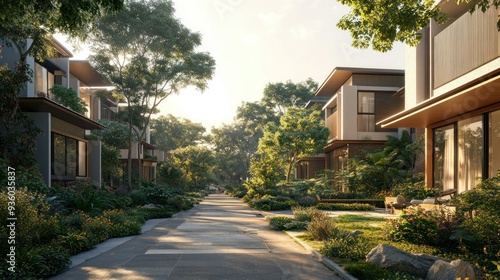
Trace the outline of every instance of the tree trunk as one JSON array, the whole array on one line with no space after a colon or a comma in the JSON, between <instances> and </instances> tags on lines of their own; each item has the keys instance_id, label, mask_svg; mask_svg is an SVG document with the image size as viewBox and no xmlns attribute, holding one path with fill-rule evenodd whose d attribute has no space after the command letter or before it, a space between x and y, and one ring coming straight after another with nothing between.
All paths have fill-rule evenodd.
<instances>
[{"instance_id":1,"label":"tree trunk","mask_svg":"<svg viewBox=\"0 0 500 280\"><path fill-rule=\"evenodd\" d=\"M127 168L127 176L128 182L127 189L127 193L130 193L132 189L132 160L131 156L132 152L132 124L130 120L129 123L129 143L128 156L127 163L128 161Z\"/></svg>"}]
</instances>

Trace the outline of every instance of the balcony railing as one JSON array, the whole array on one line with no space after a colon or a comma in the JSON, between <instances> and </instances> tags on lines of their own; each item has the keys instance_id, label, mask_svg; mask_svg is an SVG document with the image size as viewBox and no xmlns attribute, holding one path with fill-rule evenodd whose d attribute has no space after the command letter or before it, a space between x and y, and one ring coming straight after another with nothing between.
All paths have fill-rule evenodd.
<instances>
[{"instance_id":1,"label":"balcony railing","mask_svg":"<svg viewBox=\"0 0 500 280\"><path fill-rule=\"evenodd\" d=\"M329 129L330 130L330 134L328 139L332 139L337 137L338 135L338 129L339 125L338 118L338 112L334 112L329 116L328 117L326 121L326 125Z\"/></svg>"},{"instance_id":2,"label":"balcony railing","mask_svg":"<svg viewBox=\"0 0 500 280\"><path fill-rule=\"evenodd\" d=\"M499 33L497 29L498 12L495 8L491 8L484 13L481 11L477 11L472 14L466 13L434 37L434 89L457 78L499 56Z\"/></svg>"}]
</instances>

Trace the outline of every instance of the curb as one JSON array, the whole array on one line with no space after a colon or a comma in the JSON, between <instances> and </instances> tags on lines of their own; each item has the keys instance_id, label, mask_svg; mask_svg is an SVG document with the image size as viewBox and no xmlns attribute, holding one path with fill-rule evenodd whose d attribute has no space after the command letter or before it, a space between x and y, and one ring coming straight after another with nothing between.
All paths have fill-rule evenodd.
<instances>
[{"instance_id":1,"label":"curb","mask_svg":"<svg viewBox=\"0 0 500 280\"><path fill-rule=\"evenodd\" d=\"M298 243L302 246L308 251L312 253L317 259L330 269L336 273L342 278L346 280L359 280L349 274L341 267L340 266L329 259L323 256L322 255L307 244L295 236L299 235L295 232L291 232L285 231L286 234L291 237L294 241Z\"/></svg>"}]
</instances>

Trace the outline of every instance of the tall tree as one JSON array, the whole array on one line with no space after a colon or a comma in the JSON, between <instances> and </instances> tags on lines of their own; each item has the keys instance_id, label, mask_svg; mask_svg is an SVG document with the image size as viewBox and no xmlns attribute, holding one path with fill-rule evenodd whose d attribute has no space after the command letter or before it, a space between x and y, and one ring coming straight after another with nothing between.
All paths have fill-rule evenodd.
<instances>
[{"instance_id":1,"label":"tall tree","mask_svg":"<svg viewBox=\"0 0 500 280\"><path fill-rule=\"evenodd\" d=\"M242 122L236 122L229 125L225 125L219 128L213 128L211 132L211 143L216 156L217 164L217 170L215 170L219 180L231 184L240 184L244 180L249 177L249 170L251 159L255 157L259 138L255 137L251 131L247 129Z\"/></svg>"},{"instance_id":2,"label":"tall tree","mask_svg":"<svg viewBox=\"0 0 500 280\"><path fill-rule=\"evenodd\" d=\"M340 29L349 31L353 40L353 46L359 48L367 48L370 46L375 50L383 52L391 50L394 42L402 42L412 46L417 45L423 35L419 31L433 20L439 23L444 23L446 20L446 15L440 10L440 6L435 4L435 0L404 0L398 1L384 0L380 1L364 0L339 0L339 2L350 7L351 11L348 14L341 18L337 25ZM485 11L492 6L498 9L500 1L480 0L472 2L470 12L474 12L477 10ZM465 2L469 4L470 0L456 0L457 4ZM496 25L500 29L500 18Z\"/></svg>"},{"instance_id":3,"label":"tall tree","mask_svg":"<svg viewBox=\"0 0 500 280\"><path fill-rule=\"evenodd\" d=\"M304 106L314 95L319 85L313 80L310 78L305 81L295 84L289 80L284 83L283 82L273 83L268 83L265 88L262 100L262 104L274 112L277 117L281 116L285 113L287 108L295 106L300 107Z\"/></svg>"},{"instance_id":4,"label":"tall tree","mask_svg":"<svg viewBox=\"0 0 500 280\"><path fill-rule=\"evenodd\" d=\"M258 154L262 156L274 159L274 164L282 167L287 181L290 181L292 171L294 164L305 157L312 156L322 152L322 149L326 146L329 133L328 128L324 126L320 116L320 112L316 110L312 112L308 109L296 107L290 107L285 114L281 117L279 127L271 123L266 126L263 138L259 142Z\"/></svg>"},{"instance_id":5,"label":"tall tree","mask_svg":"<svg viewBox=\"0 0 500 280\"><path fill-rule=\"evenodd\" d=\"M172 152L176 166L180 167L188 182L188 187L192 190L202 187L205 187L213 181L213 177L214 157L213 153L209 148L201 146L189 146L184 148L180 148Z\"/></svg>"},{"instance_id":6,"label":"tall tree","mask_svg":"<svg viewBox=\"0 0 500 280\"><path fill-rule=\"evenodd\" d=\"M179 20L174 17L175 10L171 1L154 0L144 1L127 2L123 10L114 15L101 18L97 24L97 29L90 37L93 43L92 49L96 54L90 57L97 69L112 81L115 86L115 91L129 106L140 106L143 119L143 123L137 127L139 143L143 140L152 115L157 112L158 105L170 95L178 93L181 88L192 85L202 91L206 88L208 80L212 77L215 65L213 58L207 53L196 51L196 47L201 44L201 34L190 32ZM131 156L132 138L129 142L128 169L128 190L132 188ZM133 132L132 110L129 110L129 131Z\"/></svg>"},{"instance_id":7,"label":"tall tree","mask_svg":"<svg viewBox=\"0 0 500 280\"><path fill-rule=\"evenodd\" d=\"M26 63L26 57L32 56L40 60L51 56L55 53L55 49L51 43L53 33L60 32L84 38L92 27L94 21L104 13L115 12L123 7L123 0L82 0L68 1L56 0L52 1L40 0L22 0L16 1L0 0L0 45L14 49L17 53L17 57L9 57L14 61L12 65L0 65L0 95L3 99L0 103L0 114L5 134L0 135L1 157L19 163L23 158L28 159L24 164L31 162L36 136L39 132L31 118L20 111L18 98L25 83L31 81L31 73L30 68Z\"/></svg>"},{"instance_id":8,"label":"tall tree","mask_svg":"<svg viewBox=\"0 0 500 280\"><path fill-rule=\"evenodd\" d=\"M151 121L151 134L155 144L159 149L167 151L172 151L176 149L198 144L200 142L204 142L207 137L203 134L207 131L201 124L193 122L184 118L178 118L170 114L159 117Z\"/></svg>"}]
</instances>

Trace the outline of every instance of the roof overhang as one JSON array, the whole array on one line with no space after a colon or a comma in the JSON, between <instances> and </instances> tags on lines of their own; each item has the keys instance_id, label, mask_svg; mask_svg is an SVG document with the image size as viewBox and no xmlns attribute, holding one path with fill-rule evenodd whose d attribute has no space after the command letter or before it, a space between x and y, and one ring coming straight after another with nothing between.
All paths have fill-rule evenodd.
<instances>
[{"instance_id":1,"label":"roof overhang","mask_svg":"<svg viewBox=\"0 0 500 280\"><path fill-rule=\"evenodd\" d=\"M51 113L51 115L81 128L89 130L104 129L104 126L82 115L57 103L51 100L44 97L20 97L19 100L20 107L25 111L32 112L47 112Z\"/></svg>"},{"instance_id":2,"label":"roof overhang","mask_svg":"<svg viewBox=\"0 0 500 280\"><path fill-rule=\"evenodd\" d=\"M314 96L325 96L329 97L336 93L345 82L354 74L362 74L385 75L404 75L404 70L390 69L364 68L341 67L337 67L333 69L333 70L325 81L321 85L316 92Z\"/></svg>"},{"instance_id":3,"label":"roof overhang","mask_svg":"<svg viewBox=\"0 0 500 280\"><path fill-rule=\"evenodd\" d=\"M403 111L377 123L383 127L392 128L402 127L423 128L436 123L471 112L490 105L500 102L500 76L496 76L466 89L456 92L452 92L431 98L410 109Z\"/></svg>"},{"instance_id":4,"label":"roof overhang","mask_svg":"<svg viewBox=\"0 0 500 280\"><path fill-rule=\"evenodd\" d=\"M349 144L353 144L374 145L382 145L387 141L383 140L335 140L328 143L328 144L324 149L325 152L327 152L340 148Z\"/></svg>"},{"instance_id":5,"label":"roof overhang","mask_svg":"<svg viewBox=\"0 0 500 280\"><path fill-rule=\"evenodd\" d=\"M64 57L68 58L73 56L73 54L61 43L54 37L51 38L51 43L54 48L58 51L59 55L59 57Z\"/></svg>"},{"instance_id":6,"label":"roof overhang","mask_svg":"<svg viewBox=\"0 0 500 280\"><path fill-rule=\"evenodd\" d=\"M144 141L141 141L141 143L145 149L150 150L155 150L156 148L157 147L153 145Z\"/></svg>"},{"instance_id":7,"label":"roof overhang","mask_svg":"<svg viewBox=\"0 0 500 280\"><path fill-rule=\"evenodd\" d=\"M109 87L114 86L103 76L90 64L88 60L70 60L70 73L73 75L86 85L90 87Z\"/></svg>"}]
</instances>

